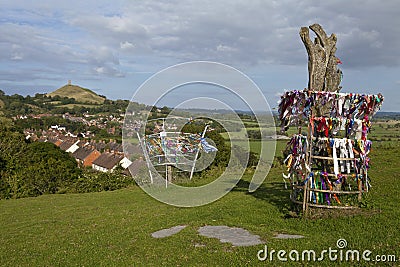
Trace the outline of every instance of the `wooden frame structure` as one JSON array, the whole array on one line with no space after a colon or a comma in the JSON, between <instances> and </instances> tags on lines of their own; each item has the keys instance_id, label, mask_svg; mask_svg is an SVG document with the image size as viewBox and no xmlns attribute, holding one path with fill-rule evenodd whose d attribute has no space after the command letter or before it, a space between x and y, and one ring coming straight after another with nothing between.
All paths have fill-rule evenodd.
<instances>
[{"instance_id":1,"label":"wooden frame structure","mask_svg":"<svg viewBox=\"0 0 400 267\"><path fill-rule=\"evenodd\" d=\"M146 121L151 122L161 121L160 131L152 134L144 135L142 138L137 131L137 136L143 152L149 172L151 183L153 183L153 174L151 170L151 165L155 168L161 167L165 170L160 169L156 170L161 173L165 172L165 187L168 187L168 183L172 182L172 167L178 168L182 171L190 171L190 179L192 179L195 169L201 146L200 145L201 141L200 139L205 137L206 132L210 125L206 125L201 135L176 131L175 126L171 129L167 129L166 119L173 120L173 119L182 120L189 122L191 118L187 118L172 116L165 118L159 118ZM189 136L193 136L197 141L192 152L192 156L188 159L184 157L189 155L182 152L177 153L177 146L181 145L179 140ZM149 139L154 139L158 140L158 153L151 155L149 147L151 146ZM169 146L175 147L175 152L171 153ZM189 167L182 167L187 166Z\"/></svg>"},{"instance_id":2,"label":"wooden frame structure","mask_svg":"<svg viewBox=\"0 0 400 267\"><path fill-rule=\"evenodd\" d=\"M383 101L383 95L370 95L348 94L322 91L318 92L305 90L287 92L281 98L279 113L283 129L287 130L288 126L294 124L299 127L299 133L293 136L288 145L289 153L285 160L289 174L283 176L290 181L292 191L290 197L291 201L296 204L301 205L303 212L307 212L309 208L347 209L355 208L354 200L361 201L363 193L368 191L370 186L368 175L368 156L371 146L371 141L367 140L367 135L370 125L369 120L381 106ZM301 134L301 126L307 124L307 135ZM347 201L350 196L354 196L352 201Z\"/></svg>"}]
</instances>

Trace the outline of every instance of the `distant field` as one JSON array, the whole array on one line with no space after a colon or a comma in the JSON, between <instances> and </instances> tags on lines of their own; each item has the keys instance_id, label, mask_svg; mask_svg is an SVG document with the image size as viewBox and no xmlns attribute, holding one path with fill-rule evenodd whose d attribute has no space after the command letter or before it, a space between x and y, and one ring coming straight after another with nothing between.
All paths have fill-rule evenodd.
<instances>
[{"instance_id":1,"label":"distant field","mask_svg":"<svg viewBox=\"0 0 400 267\"><path fill-rule=\"evenodd\" d=\"M365 203L373 208L364 208L361 212L349 214L332 213L322 219L307 219L291 217L289 199L289 190L284 189L282 178L283 167L278 165L272 168L261 187L255 192L250 194L247 190L251 176L246 174L232 192L212 204L195 208L180 208L172 207L154 200L137 187L111 192L81 194L49 195L33 198L0 201L0 266L7 266L198 266L285 266L289 265L332 266L339 262L333 263L326 257L324 262L283 263L278 261L276 257L274 262L258 262L257 252L265 246L235 247L228 243L221 243L216 239L202 237L197 234L197 228L206 225L225 225L244 228L257 235L266 242L269 250L313 250L320 252L325 249L337 249L336 243L339 238L347 240L347 249L363 251L368 250L372 251L371 257L378 255L396 255L397 263L387 263L388 266L398 266L400 259L400 236L398 232L400 228L400 181L400 141L384 141L374 142L372 151L369 176L373 187L365 199ZM177 225L187 225L186 229L175 235L161 239L153 239L150 233ZM272 238L278 233L297 234L304 235L305 239L293 239L281 240ZM377 263L358 262L341 262L341 266L384 266ZM386 129L384 124L382 130L377 130L370 135L371 139L385 131L387 135L397 134L397 129L393 128ZM277 156L286 143L286 141L277 141ZM250 141L252 151L259 149L260 145Z\"/></svg>"},{"instance_id":2,"label":"distant field","mask_svg":"<svg viewBox=\"0 0 400 267\"><path fill-rule=\"evenodd\" d=\"M394 141L399 141L400 139L400 121L390 121L388 122L378 122L373 124L372 126L371 133L369 136L373 140Z\"/></svg>"},{"instance_id":3,"label":"distant field","mask_svg":"<svg viewBox=\"0 0 400 267\"><path fill-rule=\"evenodd\" d=\"M260 141L256 141L250 140L249 143L250 151L259 154L261 150L261 143ZM276 155L279 156L281 152L286 146L288 140L276 140ZM264 141L265 148L269 151L272 151L273 147L273 141L271 140L267 141ZM241 146L243 148L245 148L246 144L247 141L234 141L233 140L234 144Z\"/></svg>"},{"instance_id":4,"label":"distant field","mask_svg":"<svg viewBox=\"0 0 400 267\"><path fill-rule=\"evenodd\" d=\"M78 103L80 104L70 104L60 105L57 107L64 107L72 109L72 108L77 107L85 107L89 108L94 107L98 107L98 105L94 104L82 104Z\"/></svg>"},{"instance_id":5,"label":"distant field","mask_svg":"<svg viewBox=\"0 0 400 267\"><path fill-rule=\"evenodd\" d=\"M244 137L247 130L257 130L260 128L254 127L249 127L251 128L244 129L244 128L237 132L231 132L228 134L228 132L222 133L221 134L225 139L229 139L229 135L230 133L230 138L233 139L243 139L243 135ZM263 127L262 130L268 133L275 134L275 128L273 127Z\"/></svg>"}]
</instances>

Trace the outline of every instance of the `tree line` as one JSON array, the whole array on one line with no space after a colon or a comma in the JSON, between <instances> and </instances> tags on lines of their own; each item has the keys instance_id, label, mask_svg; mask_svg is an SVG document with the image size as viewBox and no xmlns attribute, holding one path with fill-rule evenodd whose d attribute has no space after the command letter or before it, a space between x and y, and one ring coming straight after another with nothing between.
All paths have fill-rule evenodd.
<instances>
[{"instance_id":1,"label":"tree line","mask_svg":"<svg viewBox=\"0 0 400 267\"><path fill-rule=\"evenodd\" d=\"M99 105L80 103L78 99L58 96L50 96L46 94L42 94L38 93L33 96L28 95L24 96L18 94L8 95L0 89L0 99L4 105L3 110L6 116L13 116L27 114L38 114L42 113L59 114L69 113L75 115L81 115L88 111L90 114L103 113L114 114L125 113L129 103L129 100L112 100L106 99L103 104ZM130 107L130 111L139 111L145 109L147 106L137 103L131 103ZM74 105L68 107L69 103Z\"/></svg>"}]
</instances>

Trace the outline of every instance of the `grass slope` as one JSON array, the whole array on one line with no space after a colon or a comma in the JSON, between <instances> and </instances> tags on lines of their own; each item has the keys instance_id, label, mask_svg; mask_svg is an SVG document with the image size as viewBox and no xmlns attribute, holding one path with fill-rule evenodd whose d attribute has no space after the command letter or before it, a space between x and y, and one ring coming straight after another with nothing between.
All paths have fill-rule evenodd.
<instances>
[{"instance_id":1,"label":"grass slope","mask_svg":"<svg viewBox=\"0 0 400 267\"><path fill-rule=\"evenodd\" d=\"M87 88L83 88L79 86L75 85L66 85L62 87L47 95L54 97L53 96L57 95L62 97L75 98L76 101L83 103L101 104L104 103L105 98L99 96L95 93Z\"/></svg>"},{"instance_id":2,"label":"grass slope","mask_svg":"<svg viewBox=\"0 0 400 267\"><path fill-rule=\"evenodd\" d=\"M400 211L398 207L400 199L398 178L400 174L398 164L400 160L400 143L393 143L385 149L373 149L370 174L373 186L367 201L376 208L372 211L368 210L362 214L338 217L333 216L321 219L286 218L290 192L284 188L281 176L282 168L276 167L272 169L262 187L252 194L247 193L250 177L245 176L233 191L214 203L196 208L180 208L172 207L154 200L137 187L117 191L85 194L49 195L33 198L0 201L0 266L138 266L264 266L269 264L273 266L300 265L294 262L280 263L276 257L274 262L258 262L256 253L265 246L233 247L227 243L221 243L217 240L199 236L197 232L198 227L206 225L224 225L242 227L260 236L268 245L269 250L314 250L320 252L324 249L336 249L336 241L340 238L347 239L348 249L371 250L374 254L394 254L400 257L400 236L397 231L400 227ZM177 235L161 239L152 238L151 233L167 227L185 225L189 226ZM277 233L302 234L305 239L277 240L272 237ZM326 256L323 262L302 262L315 266L332 266L332 262ZM367 262L341 263L348 266L367 266Z\"/></svg>"}]
</instances>

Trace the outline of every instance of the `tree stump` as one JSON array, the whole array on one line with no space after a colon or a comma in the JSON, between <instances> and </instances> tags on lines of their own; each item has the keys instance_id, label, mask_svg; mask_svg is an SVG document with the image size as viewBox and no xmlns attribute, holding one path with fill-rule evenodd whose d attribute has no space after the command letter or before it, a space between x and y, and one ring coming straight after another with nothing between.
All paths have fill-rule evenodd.
<instances>
[{"instance_id":1,"label":"tree stump","mask_svg":"<svg viewBox=\"0 0 400 267\"><path fill-rule=\"evenodd\" d=\"M339 61L335 54L337 49L336 46L337 38L335 34L332 34L328 37L322 27L318 24L314 24L308 27L302 27L300 31L300 37L304 44L308 54L308 75L309 73L308 89L315 91L329 91L336 92L340 90L340 85L342 74L341 70L336 67ZM310 29L317 35L313 43L311 40L309 34L309 29Z\"/></svg>"}]
</instances>

